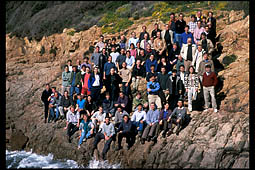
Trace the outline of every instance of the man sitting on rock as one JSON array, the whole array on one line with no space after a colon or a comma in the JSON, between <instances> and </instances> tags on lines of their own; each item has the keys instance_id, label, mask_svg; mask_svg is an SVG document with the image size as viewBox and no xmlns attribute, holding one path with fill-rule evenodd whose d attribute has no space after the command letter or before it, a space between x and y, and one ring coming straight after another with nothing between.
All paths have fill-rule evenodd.
<instances>
[{"instance_id":1,"label":"man sitting on rock","mask_svg":"<svg viewBox=\"0 0 255 170\"><path fill-rule=\"evenodd\" d=\"M137 92L136 96L133 98L132 107L132 111L136 111L138 106L138 104L140 104L141 103L144 108L147 108L148 106L148 102L144 99L141 97L141 92Z\"/></svg>"},{"instance_id":2,"label":"man sitting on rock","mask_svg":"<svg viewBox=\"0 0 255 170\"><path fill-rule=\"evenodd\" d=\"M169 109L169 104L167 103L164 104L164 109L161 110L159 116L159 126L157 128L156 132L159 133L161 127L163 130L163 132L162 137L165 138L166 136L166 134L168 130L168 123L167 121L172 112L170 108Z\"/></svg>"},{"instance_id":3,"label":"man sitting on rock","mask_svg":"<svg viewBox=\"0 0 255 170\"><path fill-rule=\"evenodd\" d=\"M68 91L65 91L64 94L64 96L62 96L61 103L59 107L60 114L63 120L65 117L67 116L65 116L67 112L69 109L69 108L72 104L72 99L71 101L69 94L68 96Z\"/></svg>"},{"instance_id":4,"label":"man sitting on rock","mask_svg":"<svg viewBox=\"0 0 255 170\"><path fill-rule=\"evenodd\" d=\"M57 91L56 93L55 91L54 96L55 97L51 98L49 108L50 106L50 115L48 121L49 124L52 118L53 119L55 116L54 122L56 122L58 120L59 116L59 107L61 104L61 100L62 96L59 96ZM54 113L56 113L56 117L55 115Z\"/></svg>"},{"instance_id":5,"label":"man sitting on rock","mask_svg":"<svg viewBox=\"0 0 255 170\"><path fill-rule=\"evenodd\" d=\"M179 106L175 108L172 113L169 117L167 121L169 122L168 128L170 129L167 134L167 136L170 136L172 133L172 125L173 123L177 125L176 135L179 135L179 133L185 120L185 119L187 112L186 108L183 105L183 100L181 99L179 99L177 105Z\"/></svg>"},{"instance_id":6,"label":"man sitting on rock","mask_svg":"<svg viewBox=\"0 0 255 170\"><path fill-rule=\"evenodd\" d=\"M131 120L136 127L137 128L139 137L141 137L145 126L146 124L145 119L146 121L146 112L142 110L143 105L140 102L137 107L137 109L134 113L131 118Z\"/></svg>"},{"instance_id":7,"label":"man sitting on rock","mask_svg":"<svg viewBox=\"0 0 255 170\"><path fill-rule=\"evenodd\" d=\"M130 115L124 110L123 110L122 106L119 105L117 108L117 112L116 110L114 121L115 121L115 127L118 128L121 123L123 119L124 114L125 115Z\"/></svg>"},{"instance_id":8,"label":"man sitting on rock","mask_svg":"<svg viewBox=\"0 0 255 170\"><path fill-rule=\"evenodd\" d=\"M123 137L126 137L126 142L128 145L128 150L130 149L133 142L134 142L134 138L133 127L132 129L133 125L132 122L130 120L128 115L123 115L123 119L119 126L117 131L118 133L118 146L117 150L118 150L122 149L121 144Z\"/></svg>"},{"instance_id":9,"label":"man sitting on rock","mask_svg":"<svg viewBox=\"0 0 255 170\"><path fill-rule=\"evenodd\" d=\"M73 105L69 108L71 109L67 112L67 116L66 127L63 129L67 129L68 142L71 143L71 137L79 128L79 122L80 116L79 112L75 112L75 109Z\"/></svg>"},{"instance_id":10,"label":"man sitting on rock","mask_svg":"<svg viewBox=\"0 0 255 170\"><path fill-rule=\"evenodd\" d=\"M92 121L95 125L97 130L98 132L98 130L105 120L106 115L107 114L103 112L103 110L102 106L99 106L99 110L92 115L91 118Z\"/></svg>"},{"instance_id":11,"label":"man sitting on rock","mask_svg":"<svg viewBox=\"0 0 255 170\"><path fill-rule=\"evenodd\" d=\"M128 102L128 97L121 91L120 93L119 91L119 96L117 101L114 106L117 107L120 105L125 109L126 109Z\"/></svg>"},{"instance_id":12,"label":"man sitting on rock","mask_svg":"<svg viewBox=\"0 0 255 170\"><path fill-rule=\"evenodd\" d=\"M114 125L110 122L110 118L107 116L105 119L105 123L102 124L102 131L97 133L95 137L95 139L93 144L92 153L92 157L94 153L95 148L96 149L97 149L97 145L100 141L101 139L105 139L105 142L104 147L102 153L102 157L104 161L106 158L106 154L110 148L111 143L113 139L114 134L115 136L115 132Z\"/></svg>"},{"instance_id":13,"label":"man sitting on rock","mask_svg":"<svg viewBox=\"0 0 255 170\"><path fill-rule=\"evenodd\" d=\"M154 133L158 125L159 117L159 110L156 109L156 106L154 102L153 101L150 105L150 110L147 112L146 119L147 126L144 131L141 139L141 144L144 144L146 139L147 139L148 143L151 139L154 141L155 141L157 137L156 134L157 133Z\"/></svg>"}]
</instances>

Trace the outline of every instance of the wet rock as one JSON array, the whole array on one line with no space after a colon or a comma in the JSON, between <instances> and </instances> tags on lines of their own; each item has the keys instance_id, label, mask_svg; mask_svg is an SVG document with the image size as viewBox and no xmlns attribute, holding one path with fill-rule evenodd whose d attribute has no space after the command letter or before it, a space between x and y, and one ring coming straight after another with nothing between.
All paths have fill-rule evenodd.
<instances>
[{"instance_id":1,"label":"wet rock","mask_svg":"<svg viewBox=\"0 0 255 170\"><path fill-rule=\"evenodd\" d=\"M11 149L14 150L21 150L25 148L27 141L28 143L29 138L26 136L24 134L21 130L20 130L13 132L11 135L10 140L9 138Z\"/></svg>"}]
</instances>

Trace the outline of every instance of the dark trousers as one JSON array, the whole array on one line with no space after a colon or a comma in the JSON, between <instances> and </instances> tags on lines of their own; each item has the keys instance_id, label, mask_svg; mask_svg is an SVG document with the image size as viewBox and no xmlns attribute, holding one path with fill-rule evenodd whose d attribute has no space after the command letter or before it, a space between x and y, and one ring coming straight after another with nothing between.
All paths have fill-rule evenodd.
<instances>
[{"instance_id":1,"label":"dark trousers","mask_svg":"<svg viewBox=\"0 0 255 170\"><path fill-rule=\"evenodd\" d=\"M180 127L183 123L183 122L182 118L178 124L177 122L177 118L171 118L170 123L169 121L168 127L171 131L172 127L172 124L178 125L177 126L179 129Z\"/></svg>"},{"instance_id":2,"label":"dark trousers","mask_svg":"<svg viewBox=\"0 0 255 170\"><path fill-rule=\"evenodd\" d=\"M130 84L127 85L129 86L125 86L126 82L122 82L122 90L125 95L128 96L129 92L129 90Z\"/></svg>"},{"instance_id":3,"label":"dark trousers","mask_svg":"<svg viewBox=\"0 0 255 170\"><path fill-rule=\"evenodd\" d=\"M159 90L159 95L157 96L159 96L161 100L161 104L163 107L164 103L166 103L166 98L164 93L162 89Z\"/></svg>"},{"instance_id":4,"label":"dark trousers","mask_svg":"<svg viewBox=\"0 0 255 170\"><path fill-rule=\"evenodd\" d=\"M105 138L104 134L100 133L97 133L95 137L94 143L93 144L93 148L97 148L97 144L102 140L100 139L105 139ZM103 149L102 154L106 154L107 152L110 148L111 143L112 141L112 137L106 141Z\"/></svg>"},{"instance_id":5,"label":"dark trousers","mask_svg":"<svg viewBox=\"0 0 255 170\"><path fill-rule=\"evenodd\" d=\"M168 130L168 124L167 120L162 120L163 123L160 125L160 123L157 127L156 132L157 137L159 135L160 129L163 129L163 132L165 135Z\"/></svg>"},{"instance_id":6,"label":"dark trousers","mask_svg":"<svg viewBox=\"0 0 255 170\"><path fill-rule=\"evenodd\" d=\"M128 147L131 147L131 138L132 134L128 133L119 133L118 136L118 146L121 147L121 144L123 137L126 137L126 141L128 145Z\"/></svg>"},{"instance_id":7,"label":"dark trousers","mask_svg":"<svg viewBox=\"0 0 255 170\"><path fill-rule=\"evenodd\" d=\"M170 104L170 109L173 110L174 110L174 109L177 105L178 100L179 96L180 95L171 94L168 99L168 103Z\"/></svg>"},{"instance_id":8,"label":"dark trousers","mask_svg":"<svg viewBox=\"0 0 255 170\"><path fill-rule=\"evenodd\" d=\"M78 131L79 128L75 125L73 123L69 123L68 126L67 130L67 134L69 137L69 138L77 131Z\"/></svg>"},{"instance_id":9,"label":"dark trousers","mask_svg":"<svg viewBox=\"0 0 255 170\"><path fill-rule=\"evenodd\" d=\"M45 120L46 120L48 116L49 105L48 101L47 103L44 103L44 110L45 114L44 117L45 115Z\"/></svg>"},{"instance_id":10,"label":"dark trousers","mask_svg":"<svg viewBox=\"0 0 255 170\"><path fill-rule=\"evenodd\" d=\"M99 102L101 89L99 85L98 87L94 87L90 89L91 93L91 96L94 102L95 101L97 104Z\"/></svg>"}]
</instances>

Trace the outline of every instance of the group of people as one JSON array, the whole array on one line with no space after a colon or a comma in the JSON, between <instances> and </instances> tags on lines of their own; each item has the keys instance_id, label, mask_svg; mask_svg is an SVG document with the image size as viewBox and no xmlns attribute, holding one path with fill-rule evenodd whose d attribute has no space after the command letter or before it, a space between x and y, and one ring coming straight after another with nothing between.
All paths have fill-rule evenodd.
<instances>
[{"instance_id":1,"label":"group of people","mask_svg":"<svg viewBox=\"0 0 255 170\"><path fill-rule=\"evenodd\" d=\"M186 120L187 110L184 106L184 101L188 99L188 111L193 112L192 101L196 100L197 96L199 92L203 93L205 104L203 109L207 112L211 102L215 113L218 111L215 97L215 87L217 84L217 77L214 71L214 65L212 60L215 43L216 31L216 20L213 16L213 12L208 12L208 18L202 15L201 11L197 11L197 16L192 15L191 20L188 24L184 21L182 12L176 20L175 14L171 12L169 23L164 25L164 30L159 30L159 25L155 23L155 29L149 34L146 30L146 26L142 26L142 31L137 39L136 33L132 32L129 40L123 35L120 36L120 42L116 43L116 38L109 39L105 41L103 35L100 36L100 40L96 43L94 52L90 57L84 56L83 63L78 59L75 66L70 59L62 72L62 82L61 93L57 91L56 87L51 87L47 84L41 98L44 103L45 109L45 123L54 121L55 122L61 119L66 119L67 138L71 143L71 137L76 131L80 132L78 147L88 138L95 137L92 151L92 155L101 139L105 139L105 145L101 155L104 159L112 141L118 140L118 145L117 150L121 149L121 142L124 136L130 149L138 136L142 145L147 141L156 141L162 129L162 138L173 133L173 124L177 125L176 135L178 135ZM147 94L145 96L143 91L139 91L139 85L146 83Z\"/></svg>"}]
</instances>

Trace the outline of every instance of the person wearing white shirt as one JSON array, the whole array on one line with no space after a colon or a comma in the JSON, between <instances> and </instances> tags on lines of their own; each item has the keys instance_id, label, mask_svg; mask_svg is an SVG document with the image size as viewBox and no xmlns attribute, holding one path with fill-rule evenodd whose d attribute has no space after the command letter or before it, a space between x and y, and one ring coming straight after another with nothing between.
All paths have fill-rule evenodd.
<instances>
[{"instance_id":1,"label":"person wearing white shirt","mask_svg":"<svg viewBox=\"0 0 255 170\"><path fill-rule=\"evenodd\" d=\"M203 55L205 52L202 48L202 46L203 45L199 44L197 49L196 50L195 55L193 59L192 64L194 66L196 74L197 72L198 74L198 70L200 62L203 60Z\"/></svg>"},{"instance_id":2,"label":"person wearing white shirt","mask_svg":"<svg viewBox=\"0 0 255 170\"><path fill-rule=\"evenodd\" d=\"M110 56L112 56L112 61L115 65L116 67L116 60L119 55L120 55L117 51L116 53L116 48L114 47L112 47L112 53L111 51Z\"/></svg>"},{"instance_id":3,"label":"person wearing white shirt","mask_svg":"<svg viewBox=\"0 0 255 170\"><path fill-rule=\"evenodd\" d=\"M129 49L132 42L135 46L136 49L137 46L136 45L139 39L137 38L136 37L136 33L134 32L132 32L131 35L132 37L129 39L128 46Z\"/></svg>"},{"instance_id":4,"label":"person wearing white shirt","mask_svg":"<svg viewBox=\"0 0 255 170\"><path fill-rule=\"evenodd\" d=\"M141 137L144 129L146 118L146 112L142 110L142 106L143 107L141 103L139 105L138 103L137 109L133 114L131 118L131 120L135 126L136 126L138 131L139 137Z\"/></svg>"}]
</instances>

